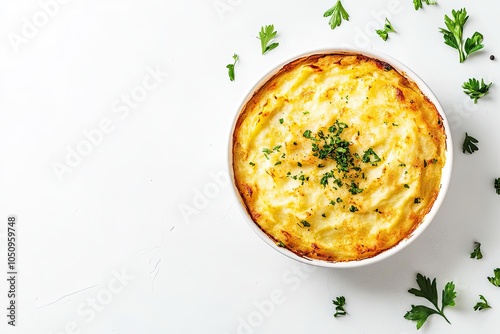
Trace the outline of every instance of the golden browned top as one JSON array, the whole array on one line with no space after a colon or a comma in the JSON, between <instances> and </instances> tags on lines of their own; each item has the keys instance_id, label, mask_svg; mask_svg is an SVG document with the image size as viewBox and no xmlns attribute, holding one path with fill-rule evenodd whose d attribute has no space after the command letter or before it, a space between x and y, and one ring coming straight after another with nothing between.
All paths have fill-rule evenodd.
<instances>
[{"instance_id":1,"label":"golden browned top","mask_svg":"<svg viewBox=\"0 0 500 334\"><path fill-rule=\"evenodd\" d=\"M286 65L257 91L242 109L233 134L233 163L235 183L250 215L256 224L278 244L303 257L337 262L358 260L371 257L394 246L411 234L431 208L440 189L441 171L445 162L446 138L441 117L436 108L413 82L384 62L361 55L332 54L304 57Z\"/></svg>"}]
</instances>

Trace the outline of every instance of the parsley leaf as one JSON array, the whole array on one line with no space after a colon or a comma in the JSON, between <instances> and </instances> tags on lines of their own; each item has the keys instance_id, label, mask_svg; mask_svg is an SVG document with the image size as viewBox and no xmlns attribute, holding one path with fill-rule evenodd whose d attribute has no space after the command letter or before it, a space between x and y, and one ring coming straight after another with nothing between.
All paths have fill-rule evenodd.
<instances>
[{"instance_id":1,"label":"parsley leaf","mask_svg":"<svg viewBox=\"0 0 500 334\"><path fill-rule=\"evenodd\" d=\"M489 93L489 90L490 86L494 83L485 84L484 79L481 79L481 82L474 78L470 78L469 81L463 83L462 88L464 89L464 93L468 95L469 95L470 98L474 100L475 104L479 98L483 97Z\"/></svg>"},{"instance_id":2,"label":"parsley leaf","mask_svg":"<svg viewBox=\"0 0 500 334\"><path fill-rule=\"evenodd\" d=\"M235 73L234 68L236 64L236 63L239 59L239 56L235 53L234 52L233 59L234 60L233 64L229 64L225 67L228 69L228 74L231 82L235 80Z\"/></svg>"},{"instance_id":3,"label":"parsley leaf","mask_svg":"<svg viewBox=\"0 0 500 334\"><path fill-rule=\"evenodd\" d=\"M463 144L463 153L467 152L467 153L471 154L480 149L478 147L477 145L474 145L478 143L478 140L471 136L469 136L466 132L465 134L465 138Z\"/></svg>"},{"instance_id":4,"label":"parsley leaf","mask_svg":"<svg viewBox=\"0 0 500 334\"><path fill-rule=\"evenodd\" d=\"M494 187L496 191L497 194L500 195L500 178L498 178L494 180Z\"/></svg>"},{"instance_id":5,"label":"parsley leaf","mask_svg":"<svg viewBox=\"0 0 500 334\"><path fill-rule=\"evenodd\" d=\"M386 18L385 20L385 24L383 29L377 29L376 32L385 42L388 38L388 33L391 32L396 32L392 25L390 21ZM397 124L393 123L393 125L397 126Z\"/></svg>"},{"instance_id":6,"label":"parsley leaf","mask_svg":"<svg viewBox=\"0 0 500 334\"><path fill-rule=\"evenodd\" d=\"M431 302L435 309L430 308L422 305L412 305L412 309L404 315L405 319L418 322L416 323L417 329L420 329L430 315L435 314L441 315L448 323L450 323L444 314L444 309L449 306L454 306L456 297L455 286L453 282L448 282L442 292L441 305L441 309L438 305L438 293L436 285L436 281L435 277L432 281L428 278L418 273L416 279L419 289L412 288L407 291L415 296L424 298Z\"/></svg>"},{"instance_id":7,"label":"parsley leaf","mask_svg":"<svg viewBox=\"0 0 500 334\"><path fill-rule=\"evenodd\" d=\"M340 297L336 297L336 300L332 300L333 304L336 305L335 309L336 311L334 315L334 317L344 316L348 314L347 313L344 308L345 304L346 304L344 296L338 296Z\"/></svg>"},{"instance_id":8,"label":"parsley leaf","mask_svg":"<svg viewBox=\"0 0 500 334\"><path fill-rule=\"evenodd\" d=\"M412 305L412 309L405 314L405 319L417 322L416 327L417 325L417 329L420 329L430 315L434 314L438 314L438 312L426 306L420 305Z\"/></svg>"},{"instance_id":9,"label":"parsley leaf","mask_svg":"<svg viewBox=\"0 0 500 334\"><path fill-rule=\"evenodd\" d=\"M259 35L258 39L259 38L261 42L261 48L262 54L266 54L265 53L274 49L280 44L276 42L269 44L276 36L278 32L274 30L274 25L265 25L267 26L262 26Z\"/></svg>"},{"instance_id":10,"label":"parsley leaf","mask_svg":"<svg viewBox=\"0 0 500 334\"><path fill-rule=\"evenodd\" d=\"M487 277L488 281L494 285L494 286L499 287L500 287L500 268L496 268L495 270L494 268L494 277Z\"/></svg>"},{"instance_id":11,"label":"parsley leaf","mask_svg":"<svg viewBox=\"0 0 500 334\"><path fill-rule=\"evenodd\" d=\"M458 50L460 63L462 63L467 59L469 55L483 48L483 35L478 32L474 33L471 38L467 38L464 44L463 35L463 29L469 17L465 8L458 10L452 10L452 18L445 15L444 21L448 29L440 28L439 30L443 35L445 44Z\"/></svg>"},{"instance_id":12,"label":"parsley leaf","mask_svg":"<svg viewBox=\"0 0 500 334\"><path fill-rule=\"evenodd\" d=\"M478 301L474 307L474 311L478 311L486 309L491 308L487 301L483 295L479 295L479 296L482 301Z\"/></svg>"},{"instance_id":13,"label":"parsley leaf","mask_svg":"<svg viewBox=\"0 0 500 334\"><path fill-rule=\"evenodd\" d=\"M343 6L340 0L338 0L336 4L325 12L323 16L326 17L330 17L329 23L332 30L341 25L343 19L347 21L349 21L349 15Z\"/></svg>"},{"instance_id":14,"label":"parsley leaf","mask_svg":"<svg viewBox=\"0 0 500 334\"><path fill-rule=\"evenodd\" d=\"M423 6L422 0L413 0L413 2L415 10L417 10L424 7ZM436 5L437 3L437 1L435 0L424 0L424 2L428 5Z\"/></svg>"},{"instance_id":15,"label":"parsley leaf","mask_svg":"<svg viewBox=\"0 0 500 334\"><path fill-rule=\"evenodd\" d=\"M474 249L472 253L470 254L470 258L474 258L478 260L482 259L483 257L480 247L481 247L481 243L477 242L474 242Z\"/></svg>"}]
</instances>

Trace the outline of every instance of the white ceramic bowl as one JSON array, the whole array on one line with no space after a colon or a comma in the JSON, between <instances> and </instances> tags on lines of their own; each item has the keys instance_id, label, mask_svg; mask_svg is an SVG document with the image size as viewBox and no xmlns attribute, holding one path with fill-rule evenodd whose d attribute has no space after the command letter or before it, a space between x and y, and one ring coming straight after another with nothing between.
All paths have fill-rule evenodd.
<instances>
[{"instance_id":1,"label":"white ceramic bowl","mask_svg":"<svg viewBox=\"0 0 500 334\"><path fill-rule=\"evenodd\" d=\"M352 267L356 267L374 263L387 258L400 251L407 246L419 236L429 225L438 211L442 203L447 192L451 174L453 160L452 151L452 139L448 123L443 109L438 99L424 81L405 65L390 56L372 50L368 51L364 50L342 48L344 49L322 49L300 54L286 60L264 75L251 89L248 94L242 102L235 117L229 143L229 169L234 191L240 203L239 206L245 219L253 231L265 242L272 248L280 253L300 262L323 267L341 268ZM252 219L247 211L240 194L235 185L232 152L234 127L241 111L249 100L257 90L285 65L296 59L317 54L327 54L330 53L337 53L358 54L377 59L389 64L400 73L414 82L436 107L442 118L446 136L446 161L442 171L441 188L439 193L431 209L417 228L407 237L391 248L380 253L373 257L354 261L340 262L331 262L301 257L285 248L279 247L268 235L264 233Z\"/></svg>"}]
</instances>

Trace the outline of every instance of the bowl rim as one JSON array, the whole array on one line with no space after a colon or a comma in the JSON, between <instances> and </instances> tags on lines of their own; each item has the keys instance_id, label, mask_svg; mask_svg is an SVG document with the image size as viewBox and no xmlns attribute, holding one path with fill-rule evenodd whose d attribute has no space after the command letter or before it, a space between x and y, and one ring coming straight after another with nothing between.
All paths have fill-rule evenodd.
<instances>
[{"instance_id":1,"label":"bowl rim","mask_svg":"<svg viewBox=\"0 0 500 334\"><path fill-rule=\"evenodd\" d=\"M319 267L334 268L348 268L364 266L384 260L404 249L423 233L434 219L442 204L449 188L453 163L453 142L448 120L441 104L437 97L428 85L414 72L407 65L385 53L371 49L343 47L341 48L319 48L297 53L282 60L260 75L256 81L250 88L241 102L234 117L230 131L228 150L228 156L229 174L234 192L239 203L239 208L245 221L260 238L277 252L299 262ZM353 54L362 55L382 61L390 65L402 75L415 82L422 92L435 106L442 119L444 129L446 137L445 144L445 154L446 160L442 170L440 186L440 190L430 210L424 217L421 223L407 236L395 245L388 249L372 257L358 260L336 262L302 257L287 249L279 246L266 234L250 216L239 191L236 186L235 181L233 161L233 143L235 126L245 105L260 88L274 75L290 62L302 58L320 54Z\"/></svg>"}]
</instances>

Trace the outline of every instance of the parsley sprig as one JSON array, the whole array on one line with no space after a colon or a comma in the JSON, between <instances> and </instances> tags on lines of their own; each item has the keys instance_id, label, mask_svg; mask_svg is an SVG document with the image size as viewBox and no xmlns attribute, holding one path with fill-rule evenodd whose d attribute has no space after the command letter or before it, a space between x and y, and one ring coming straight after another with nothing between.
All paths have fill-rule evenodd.
<instances>
[{"instance_id":1,"label":"parsley sprig","mask_svg":"<svg viewBox=\"0 0 500 334\"><path fill-rule=\"evenodd\" d=\"M483 295L479 295L480 301L477 302L473 309L475 310L473 311L480 311L486 309L491 308L487 301Z\"/></svg>"},{"instance_id":2,"label":"parsley sprig","mask_svg":"<svg viewBox=\"0 0 500 334\"><path fill-rule=\"evenodd\" d=\"M385 42L388 38L389 34L389 32L396 32L392 25L390 21L386 18L385 21L384 28L382 29L377 29L376 32Z\"/></svg>"},{"instance_id":3,"label":"parsley sprig","mask_svg":"<svg viewBox=\"0 0 500 334\"><path fill-rule=\"evenodd\" d=\"M484 47L483 43L483 35L476 31L470 38L467 38L464 43L463 36L463 29L469 17L465 8L458 10L452 10L452 18L446 15L444 19L447 29L441 28L439 30L443 35L445 44L458 50L460 63L463 63L468 57L468 56Z\"/></svg>"},{"instance_id":4,"label":"parsley sprig","mask_svg":"<svg viewBox=\"0 0 500 334\"><path fill-rule=\"evenodd\" d=\"M338 0L336 4L325 12L323 16L326 17L330 17L329 23L332 30L341 25L343 19L347 21L349 21L349 15L348 13L343 6L340 0Z\"/></svg>"},{"instance_id":5,"label":"parsley sprig","mask_svg":"<svg viewBox=\"0 0 500 334\"><path fill-rule=\"evenodd\" d=\"M346 304L345 297L343 296L338 296L340 297L336 297L336 300L332 300L333 304L336 305L335 309L336 311L334 315L334 317L344 316L348 314L347 313L344 308L345 304Z\"/></svg>"},{"instance_id":6,"label":"parsley sprig","mask_svg":"<svg viewBox=\"0 0 500 334\"><path fill-rule=\"evenodd\" d=\"M500 195L500 178L496 178L494 181L494 187L496 191L497 194Z\"/></svg>"},{"instance_id":7,"label":"parsley sprig","mask_svg":"<svg viewBox=\"0 0 500 334\"><path fill-rule=\"evenodd\" d=\"M228 64L226 67L228 70L228 74L231 82L235 80L235 73L234 68L236 64L239 59L239 56L235 53L234 52L233 59L233 63Z\"/></svg>"},{"instance_id":8,"label":"parsley sprig","mask_svg":"<svg viewBox=\"0 0 500 334\"><path fill-rule=\"evenodd\" d=\"M412 305L411 310L407 312L404 316L405 319L417 322L416 326L419 330L431 314L437 314L441 316L449 323L451 322L446 317L444 313L444 309L449 306L454 306L456 297L455 286L453 282L448 282L442 292L441 307L438 304L438 292L436 284L436 279L431 280L418 272L416 279L419 289L412 288L408 290L408 292L418 297L426 298L434 307L434 309L423 305Z\"/></svg>"},{"instance_id":9,"label":"parsley sprig","mask_svg":"<svg viewBox=\"0 0 500 334\"><path fill-rule=\"evenodd\" d=\"M483 257L481 250L481 243L477 242L474 242L474 249L472 253L470 254L470 258L474 258L478 260L482 259Z\"/></svg>"},{"instance_id":10,"label":"parsley sprig","mask_svg":"<svg viewBox=\"0 0 500 334\"><path fill-rule=\"evenodd\" d=\"M496 268L495 270L494 268L494 276L492 277L487 277L488 281L492 284L497 287L500 287L500 268Z\"/></svg>"},{"instance_id":11,"label":"parsley sprig","mask_svg":"<svg viewBox=\"0 0 500 334\"><path fill-rule=\"evenodd\" d=\"M259 35L258 39L259 38L261 42L261 48L262 54L263 54L276 48L279 44L280 43L276 42L269 44L277 35L277 31L274 30L274 25L265 25L267 26L262 26Z\"/></svg>"},{"instance_id":12,"label":"parsley sprig","mask_svg":"<svg viewBox=\"0 0 500 334\"><path fill-rule=\"evenodd\" d=\"M463 148L463 153L467 152L467 153L471 154L480 149L478 147L476 144L478 143L478 140L471 136L470 136L466 133L465 132L465 137L462 148Z\"/></svg>"},{"instance_id":13,"label":"parsley sprig","mask_svg":"<svg viewBox=\"0 0 500 334\"><path fill-rule=\"evenodd\" d=\"M485 84L484 79L481 79L481 83L480 81L474 78L470 78L469 80L463 83L462 88L464 89L464 93L474 100L475 104L479 98L483 97L489 93L489 89L493 83Z\"/></svg>"},{"instance_id":14,"label":"parsley sprig","mask_svg":"<svg viewBox=\"0 0 500 334\"><path fill-rule=\"evenodd\" d=\"M413 0L413 2L415 10L417 10L421 8L423 8L423 2L424 2L428 5L436 5L437 3L437 1L435 0Z\"/></svg>"}]
</instances>

